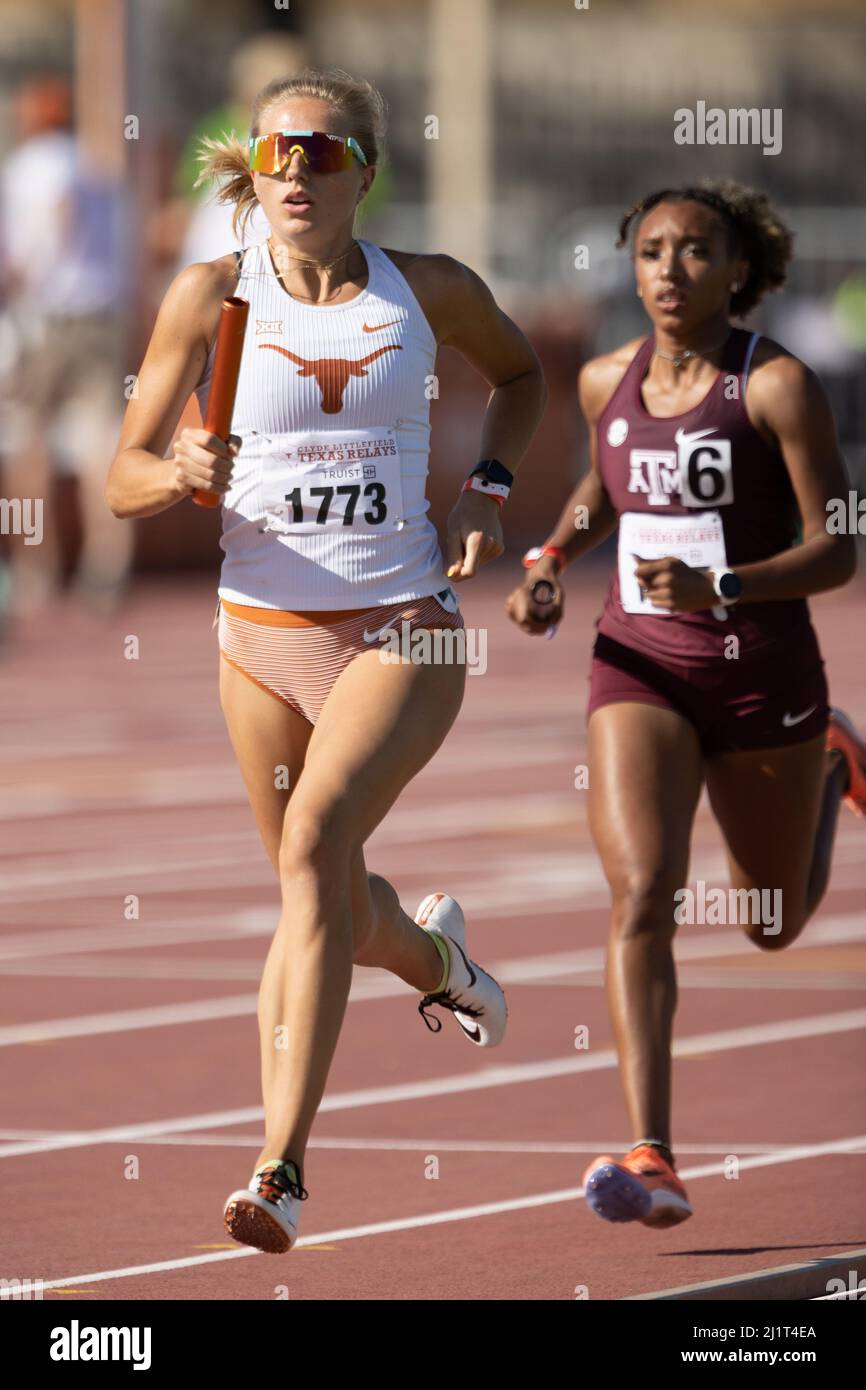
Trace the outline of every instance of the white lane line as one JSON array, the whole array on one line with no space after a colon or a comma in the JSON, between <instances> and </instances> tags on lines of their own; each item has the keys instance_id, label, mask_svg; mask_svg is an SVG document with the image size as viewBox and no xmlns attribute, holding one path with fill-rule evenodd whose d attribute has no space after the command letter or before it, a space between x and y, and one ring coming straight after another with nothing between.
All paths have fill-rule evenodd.
<instances>
[{"instance_id":1,"label":"white lane line","mask_svg":"<svg viewBox=\"0 0 866 1390\"><path fill-rule=\"evenodd\" d=\"M329 1151L453 1153L521 1153L541 1155L578 1155L626 1152L631 1146L631 1140L619 1139L572 1141L522 1141L374 1138L312 1136L307 1147ZM190 1134L184 1135L166 1134L136 1140L140 1144L175 1147L218 1147L260 1149L261 1135ZM676 1155L726 1155L761 1154L783 1152L792 1147L791 1143L743 1144L733 1141L726 1143L676 1143ZM60 1131L0 1130L0 1139L62 1139L66 1136ZM852 1156L866 1154L865 1147L843 1151Z\"/></svg>"},{"instance_id":2,"label":"white lane line","mask_svg":"<svg viewBox=\"0 0 866 1390\"><path fill-rule=\"evenodd\" d=\"M180 919L168 922L119 922L115 925L61 928L39 932L0 935L0 961L58 955L66 956L98 950L116 951L213 941L240 940L272 933L279 916L279 903L275 900L273 907L247 909L225 913L217 905L207 917Z\"/></svg>"},{"instance_id":3,"label":"white lane line","mask_svg":"<svg viewBox=\"0 0 866 1390\"><path fill-rule=\"evenodd\" d=\"M148 925L119 923L115 926L97 926L82 928L64 928L51 931L0 935L0 961L58 955L64 956L95 951L111 952L179 944L199 943L269 936L273 934L280 915L280 905L275 892L273 905L232 914L220 925L221 912L217 905L207 918ZM546 899L534 898L519 884L502 886L502 876L497 874L489 892L483 883L475 887L472 895L460 890L460 901L474 920L505 920L535 918L544 915L567 914L570 918L597 911L607 905L607 895L601 891L591 894L574 884L581 901L575 902L574 894L560 890ZM401 898L410 906L413 895L404 891ZM472 896L478 899L470 908L468 904ZM418 902L427 894L419 890Z\"/></svg>"},{"instance_id":4,"label":"white lane line","mask_svg":"<svg viewBox=\"0 0 866 1390\"><path fill-rule=\"evenodd\" d=\"M228 983L259 982L262 971L262 961L227 958L176 957L121 959L111 956L86 956L27 962L19 961L0 963L0 975L43 979L52 978L98 980L164 980L205 983L223 982ZM860 971L796 970L785 974L745 967L741 970L689 969L686 965L679 977L679 989L809 992L863 992L866 988L866 967ZM507 981L509 989L526 988L598 989L604 985L604 970L599 969L526 979L517 976ZM404 989L386 990L384 985L374 993L355 994L351 1002L406 994Z\"/></svg>"},{"instance_id":5,"label":"white lane line","mask_svg":"<svg viewBox=\"0 0 866 1390\"><path fill-rule=\"evenodd\" d=\"M134 1029L144 1029L235 1017L255 1012L257 1007L257 994L245 994L173 1004L155 1006L110 1013L85 1015L75 1018L41 1021L10 1026L0 1029L0 1046L10 1046L36 1042L122 1032Z\"/></svg>"},{"instance_id":6,"label":"white lane line","mask_svg":"<svg viewBox=\"0 0 866 1390\"><path fill-rule=\"evenodd\" d=\"M262 1107L246 1107L238 1109L181 1117L167 1125L165 1121L139 1122L129 1125L89 1131L69 1131L60 1139L13 1142L0 1146L0 1157L13 1157L22 1154L85 1147L95 1143L125 1142L160 1135L167 1131L181 1133L187 1130L214 1129L226 1125L255 1123L263 1117Z\"/></svg>"},{"instance_id":7,"label":"white lane line","mask_svg":"<svg viewBox=\"0 0 866 1390\"><path fill-rule=\"evenodd\" d=\"M586 886L606 902L607 892L595 850L580 847L573 795L538 791L522 798L517 808L499 796L439 807L426 802L403 809L398 820L388 821L374 831L366 845L370 855L384 857L422 851L427 863L429 842L455 840L448 862L470 868L478 859L467 838L482 825L489 834L514 833L522 838L529 822L568 833L574 842L557 852L518 853L500 866L496 877L507 882L515 875L528 880L539 894L549 895L551 876L574 894ZM109 892L111 884L143 883L158 875L160 891L189 891L191 881L206 875L208 887L264 886L273 882L272 870L254 833L239 830L236 835L186 836L175 846L176 860L147 847L140 852L126 850L125 859L76 853L73 865L65 854L55 862L41 848L39 854L0 858L0 889L18 903L86 899L96 891ZM699 878L722 880L726 873L726 863L715 841L692 846ZM847 864L857 869L862 863L861 848L842 836L838 837L834 857L834 887L842 886L840 872ZM533 859L544 866L543 872L532 871Z\"/></svg>"},{"instance_id":8,"label":"white lane line","mask_svg":"<svg viewBox=\"0 0 866 1390\"><path fill-rule=\"evenodd\" d=\"M206 999L10 1025L0 1029L0 1047L177 1025L255 1014L257 1007L257 995L251 993ZM570 973L589 973L603 969L607 949L594 947L577 951L548 953L533 957L513 957L485 965L504 986L548 983L550 977ZM675 944L676 962L713 958L730 953L744 954L751 949L741 932L705 933L705 927L691 929L701 934L681 937ZM866 936L866 923L861 914L851 913L825 919L810 929L810 934L789 949L797 951L811 944L859 940ZM350 1003L417 994L396 977L382 971L364 971L352 984Z\"/></svg>"},{"instance_id":9,"label":"white lane line","mask_svg":"<svg viewBox=\"0 0 866 1390\"><path fill-rule=\"evenodd\" d=\"M303 1237L297 1243L297 1247L338 1242L434 1226L512 1212L521 1212L580 1199L584 1194L583 1187L571 1187L566 1189L452 1209L445 1211L344 1228ZM97 1272L44 1281L42 1288L74 1287L78 1284L102 1282L196 1266L258 1253L249 1248ZM866 1144L866 1135L854 1138L796 1147L779 1153L742 1158L740 1170L792 1162L846 1151L852 1146ZM725 1163L712 1163L681 1171L684 1182L726 1174Z\"/></svg>"},{"instance_id":10,"label":"white lane line","mask_svg":"<svg viewBox=\"0 0 866 1390\"><path fill-rule=\"evenodd\" d=\"M7 906L56 903L89 905L95 896L122 896L131 881L141 884L158 874L158 891L188 894L200 886L204 891L244 889L247 893L277 888L272 870L257 840L250 839L239 849L189 851L184 841L185 859L173 862L160 856L160 846L140 858L131 858L119 865L115 858L72 882L63 857L55 869L43 853L31 869L19 864L17 881L5 874ZM491 868L484 853L470 847L469 832L457 830L447 853L452 888L466 909L491 915L490 901L508 907L515 895L523 902L526 914L531 920L535 898L544 901L556 896L565 910L591 895L595 906L607 906L610 897L594 851L577 849L577 827L557 822L557 828L566 831L576 843L557 852L520 853L526 837L514 829L511 853ZM422 836L409 835L404 844L377 830L365 846L370 864L387 877L429 875L429 851ZM719 849L694 845L693 877L724 887L727 865ZM837 849L834 859L833 891L850 891L862 888L862 850L858 848L846 870L846 852ZM430 837L445 842L448 838L444 831ZM0 889L5 878L0 868Z\"/></svg>"},{"instance_id":11,"label":"white lane line","mask_svg":"<svg viewBox=\"0 0 866 1390\"><path fill-rule=\"evenodd\" d=\"M536 902L559 901L565 910L591 892L597 905L605 905L609 896L594 855L523 855L515 848L505 864L480 868L478 854L456 841L447 854L452 891L467 911L492 916L519 903L526 916L533 917ZM201 855L194 858L203 873L183 870L174 863L159 866L158 892L189 895L200 889L209 893L222 890L272 892L275 916L279 910L279 890L271 868L253 847L239 859L224 853L207 865ZM66 882L61 869L54 878L43 862L34 891L18 891L8 897L7 905L43 904L61 900L66 911L72 901L89 907L95 897L122 897L131 881L138 883L152 869L138 864L104 877L98 886L87 880L76 889ZM413 864L410 851L396 845L391 854L374 845L368 862L387 877L423 879L419 900L430 891L429 849L417 853ZM722 860L704 872L704 879L719 878L725 873Z\"/></svg>"},{"instance_id":12,"label":"white lane line","mask_svg":"<svg viewBox=\"0 0 866 1390\"><path fill-rule=\"evenodd\" d=\"M617 1067L617 1054L612 1048L597 1052L505 1066L489 1066L474 1072L325 1095L318 1114L372 1106L413 1101L551 1079ZM866 1027L866 1008L696 1035L675 1041L673 1048L674 1058L705 1052L718 1052L808 1037L827 1036ZM0 1158L78 1147L182 1130L213 1129L226 1124L253 1122L264 1117L261 1106L245 1110L225 1112L234 1118L222 1120L212 1112L204 1116L186 1116L177 1121L152 1122L84 1131L59 1140L0 1145Z\"/></svg>"},{"instance_id":13,"label":"white lane line","mask_svg":"<svg viewBox=\"0 0 866 1390\"><path fill-rule=\"evenodd\" d=\"M140 812L157 808L224 805L236 806L241 814L247 809L243 785L237 766L230 761L155 768L132 773L128 779L122 781L115 772L117 759L137 757L139 749L128 741L116 741L113 746L113 759L103 761L97 771L102 785L83 796L74 789L73 774L52 781L47 775L35 780L43 768L34 769L17 787L0 789L0 823L84 813L104 815L114 812ZM520 743L501 732L483 739L480 734L448 744L424 770L425 781L443 780L459 769L462 773L487 770L492 756L501 771L558 766L563 787L568 787L571 741L567 734L553 730L545 739L540 728L533 733L532 744ZM80 778L93 777L93 767L79 769ZM103 741L95 750L104 754L107 748ZM75 755L82 759L84 750L76 749Z\"/></svg>"},{"instance_id":14,"label":"white lane line","mask_svg":"<svg viewBox=\"0 0 866 1390\"><path fill-rule=\"evenodd\" d=\"M40 931L0 934L0 961L93 952L120 951L143 948L271 936L281 911L275 891L274 905L222 912L218 905L205 916L161 922L118 923L110 926L72 927ZM609 897L606 888L595 891L575 877L569 885L559 879L560 891L546 900L538 897L538 884L530 882L537 871L544 875L546 890L552 886L548 867L534 858L516 863L512 855L508 878L498 871L487 880L475 883L469 892L460 890L460 900L471 919L504 921L560 913L576 918L608 907ZM805 945L866 939L866 918L861 911L825 915L810 925L791 949L796 950ZM681 927L674 946L679 951L685 941L705 940L705 947L692 947L694 955L744 947L743 933L699 925ZM603 959L601 948L593 948L595 961ZM411 907L411 895L404 890L402 896ZM526 884L532 889L527 897Z\"/></svg>"},{"instance_id":15,"label":"white lane line","mask_svg":"<svg viewBox=\"0 0 866 1390\"><path fill-rule=\"evenodd\" d=\"M503 796L461 800L457 806L451 801L438 805L427 802L401 809L400 814L374 832L367 844L372 852L416 842L422 846L434 841L463 840L470 832L494 835L512 831L525 834L526 826L553 826L578 833L577 806L573 796L540 792L524 794L517 802ZM249 865L249 853L205 853L175 860L154 849L140 855L129 851L121 862L115 857L77 855L74 863L65 862L53 869L42 860L30 866L0 871L0 890L9 894L30 889L32 902L43 899L42 888L65 881L66 885L122 880L132 883L155 877L164 892L177 875L178 881L188 886L189 874L207 870L208 880L215 883L220 870L226 870L225 883L237 882L237 868ZM601 878L596 857L586 854L595 861L595 878ZM267 864L262 850L262 868Z\"/></svg>"},{"instance_id":16,"label":"white lane line","mask_svg":"<svg viewBox=\"0 0 866 1390\"><path fill-rule=\"evenodd\" d=\"M140 777L127 785L107 785L101 794L84 796L63 786L24 781L11 792L0 790L0 824L37 826L44 819L89 817L98 818L114 815L146 815L154 810L202 806L210 810L216 806L231 811L241 822L249 812L241 776L235 767L226 765L223 775L193 787L190 780L196 776L198 769L183 767L166 770L151 777L149 786L143 785ZM559 777L550 779L551 783L557 782L573 813L575 806L573 795L568 796L570 751L549 748L540 754L531 748L503 760L501 742L496 765L504 772L514 768L515 773L529 767L539 772L549 766L559 771ZM468 740L447 765L441 754L425 769L425 777L442 781L453 776L457 770L471 779L473 765L480 771L486 770L490 763L473 753L473 744ZM137 756L134 748L128 747L116 756ZM62 835L58 837L58 848L65 848ZM435 796L438 789L428 787Z\"/></svg>"}]
</instances>

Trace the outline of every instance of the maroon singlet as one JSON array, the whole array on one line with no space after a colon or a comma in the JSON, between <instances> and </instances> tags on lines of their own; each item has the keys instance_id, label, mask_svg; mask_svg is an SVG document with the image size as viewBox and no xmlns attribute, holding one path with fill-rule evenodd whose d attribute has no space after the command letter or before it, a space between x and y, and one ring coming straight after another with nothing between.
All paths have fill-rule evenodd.
<instances>
[{"instance_id":1,"label":"maroon singlet","mask_svg":"<svg viewBox=\"0 0 866 1390\"><path fill-rule=\"evenodd\" d=\"M757 562L790 548L799 526L796 501L782 454L763 439L748 418L744 398L748 368L758 335L735 327L725 343L720 371L703 400L683 414L664 418L649 415L640 393L655 348L652 335L640 346L597 424L597 470L616 513L650 513L672 517L715 509L721 516L728 567ZM805 599L736 604L720 620L709 610L688 614L656 615L626 612L621 605L619 575L615 571L597 627L599 632L662 662L678 664L710 664L726 655L726 639L736 634L743 659L811 627ZM685 501L680 472L686 477Z\"/></svg>"}]
</instances>

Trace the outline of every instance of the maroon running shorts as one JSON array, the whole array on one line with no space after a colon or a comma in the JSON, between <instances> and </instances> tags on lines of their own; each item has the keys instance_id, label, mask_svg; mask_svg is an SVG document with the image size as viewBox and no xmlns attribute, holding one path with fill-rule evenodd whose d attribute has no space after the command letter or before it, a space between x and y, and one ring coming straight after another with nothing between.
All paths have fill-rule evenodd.
<instances>
[{"instance_id":1,"label":"maroon running shorts","mask_svg":"<svg viewBox=\"0 0 866 1390\"><path fill-rule=\"evenodd\" d=\"M604 635L597 636L593 652L587 720L596 708L623 701L648 704L677 711L694 725L704 755L786 746L810 740L826 730L829 715L828 694L824 665L812 626L789 640L772 644L768 652L706 666L663 664Z\"/></svg>"}]
</instances>

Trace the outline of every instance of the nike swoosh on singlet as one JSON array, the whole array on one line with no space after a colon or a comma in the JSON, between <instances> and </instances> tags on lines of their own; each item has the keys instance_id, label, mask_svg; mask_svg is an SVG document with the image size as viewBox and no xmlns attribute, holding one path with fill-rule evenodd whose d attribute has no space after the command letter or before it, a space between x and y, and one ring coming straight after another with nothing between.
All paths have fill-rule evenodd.
<instances>
[{"instance_id":1,"label":"nike swoosh on singlet","mask_svg":"<svg viewBox=\"0 0 866 1390\"><path fill-rule=\"evenodd\" d=\"M401 320L395 320L385 324L372 326L368 326L365 322L362 326L363 331L369 333L379 331L388 327L393 326L401 322Z\"/></svg>"},{"instance_id":2,"label":"nike swoosh on singlet","mask_svg":"<svg viewBox=\"0 0 866 1390\"><path fill-rule=\"evenodd\" d=\"M792 716L788 711L783 717L782 722L784 727L791 727L798 724L808 717L812 713L817 709L817 705L814 705L798 716Z\"/></svg>"},{"instance_id":3,"label":"nike swoosh on singlet","mask_svg":"<svg viewBox=\"0 0 866 1390\"><path fill-rule=\"evenodd\" d=\"M680 428L675 432L675 443L679 446L697 441L710 435L717 432L718 427L710 427L702 430L691 432L687 432Z\"/></svg>"}]
</instances>

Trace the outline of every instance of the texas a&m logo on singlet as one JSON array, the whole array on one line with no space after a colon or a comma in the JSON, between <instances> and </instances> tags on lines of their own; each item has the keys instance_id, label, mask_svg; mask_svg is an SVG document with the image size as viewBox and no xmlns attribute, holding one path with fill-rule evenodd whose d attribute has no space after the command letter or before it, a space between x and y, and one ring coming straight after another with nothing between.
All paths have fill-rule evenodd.
<instances>
[{"instance_id":1,"label":"texas a&m logo on singlet","mask_svg":"<svg viewBox=\"0 0 866 1390\"><path fill-rule=\"evenodd\" d=\"M732 474L731 441L727 439L713 439L715 427L689 433L680 428L675 433L676 450L663 450L632 448L629 455L628 493L644 493L650 506L668 506L679 494L679 503L686 507L715 507L732 503L734 499Z\"/></svg>"}]
</instances>

